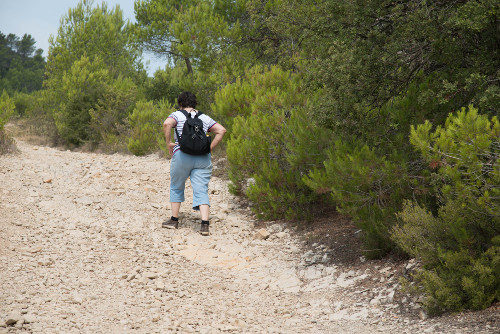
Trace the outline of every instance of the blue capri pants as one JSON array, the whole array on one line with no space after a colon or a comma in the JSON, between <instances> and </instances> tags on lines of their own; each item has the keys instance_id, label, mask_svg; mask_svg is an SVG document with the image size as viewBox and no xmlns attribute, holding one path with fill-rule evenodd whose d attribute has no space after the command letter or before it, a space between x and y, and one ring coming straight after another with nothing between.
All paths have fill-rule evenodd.
<instances>
[{"instance_id":1,"label":"blue capri pants","mask_svg":"<svg viewBox=\"0 0 500 334\"><path fill-rule=\"evenodd\" d=\"M208 186L212 172L211 154L202 155L198 156L190 155L178 150L172 156L170 168L170 202L184 202L185 198L184 197L185 183L188 177L190 178L191 184L193 191L193 209L199 210L199 205L206 204L210 206L208 194Z\"/></svg>"}]
</instances>

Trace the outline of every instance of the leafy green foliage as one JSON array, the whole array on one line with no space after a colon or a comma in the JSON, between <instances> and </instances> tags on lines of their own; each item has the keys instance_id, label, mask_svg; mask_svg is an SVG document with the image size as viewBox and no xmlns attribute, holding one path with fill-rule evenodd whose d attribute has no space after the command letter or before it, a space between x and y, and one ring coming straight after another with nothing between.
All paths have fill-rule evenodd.
<instances>
[{"instance_id":1,"label":"leafy green foliage","mask_svg":"<svg viewBox=\"0 0 500 334\"><path fill-rule=\"evenodd\" d=\"M407 185L407 173L405 165L392 162L381 156L377 155L375 151L364 145L348 144L339 140L328 150L328 158L324 163L324 169L313 169L308 176L304 178L304 182L317 192L330 192L332 200L336 204L339 211L353 218L358 227L362 228L366 256L375 257L385 254L394 247L389 237L389 232L396 221L395 214L400 206L403 196L408 192Z\"/></svg>"},{"instance_id":2,"label":"leafy green foliage","mask_svg":"<svg viewBox=\"0 0 500 334\"><path fill-rule=\"evenodd\" d=\"M174 107L165 100L162 100L155 103L151 101L139 101L131 115L129 117L129 121L131 132L128 142L128 150L132 153L139 156L148 154L161 149L167 153L167 149L164 135L162 130L163 122L171 112Z\"/></svg>"},{"instance_id":3,"label":"leafy green foliage","mask_svg":"<svg viewBox=\"0 0 500 334\"><path fill-rule=\"evenodd\" d=\"M85 55L92 63L95 58L100 58L111 75L115 78L119 75L135 78L139 81L143 80L145 75L139 62L139 54L132 46L130 30L123 18L123 14L119 7L109 9L105 2L94 7L93 0L81 0L75 8L69 9L68 13L62 17L57 36L49 38L50 46L46 70L47 79L43 85L50 89L56 89L59 81L65 72L69 71L75 61L79 60Z\"/></svg>"},{"instance_id":4,"label":"leafy green foliage","mask_svg":"<svg viewBox=\"0 0 500 334\"><path fill-rule=\"evenodd\" d=\"M98 142L103 139L120 134L120 127L124 124L131 108L135 102L135 85L131 80L119 77L114 81L107 68L98 57L93 63L85 56L78 61L74 62L70 71L63 76L61 91L63 99L59 109L53 114L58 131L62 138L69 143L78 144L88 141Z\"/></svg>"},{"instance_id":5,"label":"leafy green foliage","mask_svg":"<svg viewBox=\"0 0 500 334\"><path fill-rule=\"evenodd\" d=\"M478 110L470 105L468 111L464 108L455 115L449 115L444 127L438 126L435 132L431 132L431 123L427 122L416 127L412 127L411 142L422 154L432 167L439 168L434 182L440 189L439 194L442 202L452 199L461 202L472 212L479 211L491 218L500 218L500 208L498 183L500 179L500 123L495 115L490 121L487 116L478 114Z\"/></svg>"},{"instance_id":6,"label":"leafy green foliage","mask_svg":"<svg viewBox=\"0 0 500 334\"><path fill-rule=\"evenodd\" d=\"M311 171L304 181L315 191L331 193L331 199L340 211L353 219L359 228L363 230L362 236L366 255L370 257L380 257L396 247L389 237L389 233L396 222L396 214L400 209L404 198L416 198L426 203L433 202L433 198L429 194L428 186L420 182L425 173L419 156L411 148L407 137L412 124L429 116L427 110L435 107L437 101L419 98L419 92L428 87L428 81L417 84L412 84L405 93L398 96L378 110L367 109L356 117L364 116L363 123L372 125L359 134L357 129L348 135L340 131L324 157L324 166ZM385 119L383 123L375 122L379 117Z\"/></svg>"},{"instance_id":7,"label":"leafy green foliage","mask_svg":"<svg viewBox=\"0 0 500 334\"><path fill-rule=\"evenodd\" d=\"M358 2L305 1L297 2L254 0L247 3L247 9L256 22L253 37L259 36L267 60L291 68L300 73L308 92L320 89L322 93L315 106L314 116L317 123L333 130L336 142L324 157L325 167L315 168L305 182L318 192L331 192L333 200L343 212L351 216L364 231L365 247L369 250L381 250L380 255L394 247L388 236L404 198L416 198L435 212L439 204L438 199L430 190L430 185L424 182L429 174L418 155L411 151L408 140L411 125L428 120L442 125L448 113L472 102L480 104L484 113L495 114L498 109L499 94L497 33L499 8L496 1L444 3L440 2L404 3L378 1ZM373 168L365 168L365 162Z\"/></svg>"},{"instance_id":8,"label":"leafy green foliage","mask_svg":"<svg viewBox=\"0 0 500 334\"><path fill-rule=\"evenodd\" d=\"M230 54L228 48L238 40L241 34L238 22L228 22L226 19L240 10L242 1L231 2L223 1L192 0L188 1L170 0L143 0L135 2L135 9L137 22L134 30L139 43L146 49L168 59L174 63L182 61L188 74L195 72L194 68L208 73L215 68L224 73L223 69L235 63L230 57L225 57Z\"/></svg>"},{"instance_id":9,"label":"leafy green foliage","mask_svg":"<svg viewBox=\"0 0 500 334\"><path fill-rule=\"evenodd\" d=\"M101 97L107 80L109 83L109 72L97 62L91 63L88 57L82 57L80 60L75 62L68 73L62 78L61 86L62 100L59 109L53 111L53 115L59 133L64 140L73 144L80 144L91 139L90 123L91 121L90 111Z\"/></svg>"},{"instance_id":10,"label":"leafy green foliage","mask_svg":"<svg viewBox=\"0 0 500 334\"><path fill-rule=\"evenodd\" d=\"M198 104L196 108L207 113L210 108L210 104L214 99L214 94L221 81L217 76L198 71L189 75L186 69L180 65L173 67L166 66L165 70L156 70L155 77L148 81L144 88L146 98L150 100L159 101L164 99L177 106L177 96L183 91L189 91L194 93L197 97Z\"/></svg>"},{"instance_id":11,"label":"leafy green foliage","mask_svg":"<svg viewBox=\"0 0 500 334\"><path fill-rule=\"evenodd\" d=\"M34 103L34 94L29 94L21 92L16 92L13 97L15 105L16 114L20 116L23 116L26 112Z\"/></svg>"},{"instance_id":12,"label":"leafy green foliage","mask_svg":"<svg viewBox=\"0 0 500 334\"><path fill-rule=\"evenodd\" d=\"M5 90L1 94L0 99L0 131L2 131L4 127L9 120L10 118L13 114L15 110L15 106L14 102L9 96Z\"/></svg>"},{"instance_id":13,"label":"leafy green foliage","mask_svg":"<svg viewBox=\"0 0 500 334\"><path fill-rule=\"evenodd\" d=\"M131 46L131 36L123 18L119 7L109 10L105 2L94 8L92 1L83 0L62 18L57 37L50 39L50 50L47 63L44 85L47 89L45 108L54 119L60 137L67 143L78 145L90 141L96 143L103 140L109 144L115 144L121 134L125 135L124 131L125 121L136 100L137 84L142 84L145 74L138 62L138 53Z\"/></svg>"},{"instance_id":14,"label":"leafy green foliage","mask_svg":"<svg viewBox=\"0 0 500 334\"><path fill-rule=\"evenodd\" d=\"M13 139L4 132L4 127L14 113L15 109L15 105L13 99L10 98L4 89L0 98L0 154L6 153L15 149L15 143Z\"/></svg>"},{"instance_id":15,"label":"leafy green foliage","mask_svg":"<svg viewBox=\"0 0 500 334\"><path fill-rule=\"evenodd\" d=\"M53 116L47 112L51 103L51 95L46 89L33 92L29 96L29 102L22 115L22 119L20 123L24 125L23 127L28 138L33 139L38 143L44 145L50 145L54 146L63 144L59 135Z\"/></svg>"},{"instance_id":16,"label":"leafy green foliage","mask_svg":"<svg viewBox=\"0 0 500 334\"><path fill-rule=\"evenodd\" d=\"M471 106L467 110L463 109L455 114L449 116L444 127L439 126L433 132L431 123L427 122L412 129L411 142L421 152L433 173L430 179L439 200L440 205L436 215L415 203L407 202L399 216L402 222L393 232L393 238L398 245L410 255L421 258L425 266L416 277L420 282L427 295L426 305L431 312L436 313L451 310L460 310L464 308L479 309L487 307L500 298L500 203L499 199L500 171L500 123L496 117L490 119L485 115L479 115L477 110Z\"/></svg>"},{"instance_id":17,"label":"leafy green foliage","mask_svg":"<svg viewBox=\"0 0 500 334\"><path fill-rule=\"evenodd\" d=\"M499 77L498 20L500 11L498 1L425 2L349 1L282 1L250 0L246 7L255 22L252 39L261 41L260 46L264 51L266 60L304 73L305 87L312 89L321 88L324 93L317 106L315 116L319 123L332 129L347 141L362 140L371 147L386 150L378 154L386 154L394 148L393 136L385 137L388 131L406 139L409 134L409 125L429 120L441 125L449 112L474 103L485 113L493 115L497 112L500 99ZM403 98L409 93L414 104L393 107L394 100ZM405 117L398 117L404 124L399 124L385 112L388 108Z\"/></svg>"},{"instance_id":18,"label":"leafy green foliage","mask_svg":"<svg viewBox=\"0 0 500 334\"><path fill-rule=\"evenodd\" d=\"M275 66L266 71L263 67L257 66L248 70L243 79L236 79L236 82L228 85L216 92L214 101L212 108L215 117L222 120L229 133L231 133L233 122L236 116L247 117L253 114L262 113L274 113L278 110L287 110L293 107L305 106L307 99L301 91L299 76L292 76L291 71L285 71Z\"/></svg>"},{"instance_id":19,"label":"leafy green foliage","mask_svg":"<svg viewBox=\"0 0 500 334\"><path fill-rule=\"evenodd\" d=\"M94 107L88 111L91 117L90 126L91 132L94 142L100 142L102 139L106 145L116 151L125 141L128 134L127 119L135 104L137 91L134 82L129 78L122 78L121 76L111 82L109 86L105 86L100 97Z\"/></svg>"},{"instance_id":20,"label":"leafy green foliage","mask_svg":"<svg viewBox=\"0 0 500 334\"><path fill-rule=\"evenodd\" d=\"M302 175L310 168L306 157L296 157L291 150L297 138L292 135L294 131L304 118L303 110L298 109L289 112L292 116L287 116L283 110L255 114L245 118L240 116L235 119L233 135L228 143L227 154L230 165L229 175L234 186L233 191L245 191L246 196L254 203L254 211L261 217L277 219L282 218L295 219L310 219L312 214L312 205L319 196L309 190L301 180ZM308 151L302 150L303 155Z\"/></svg>"},{"instance_id":21,"label":"leafy green foliage","mask_svg":"<svg viewBox=\"0 0 500 334\"><path fill-rule=\"evenodd\" d=\"M253 203L255 212L262 217L271 218L310 219L312 215L313 204L322 196L311 191L302 181L302 177L312 168L320 163L322 146L328 137L327 131L319 128L309 121L307 99L301 93L295 77L288 72L274 68L261 73L258 68L251 71L246 75L253 76L248 80L257 83L253 90L250 85L242 86L242 82L238 81L218 94L215 103L220 118L227 112L233 112L238 115L232 122L232 134L227 147L227 154L230 165L229 175L233 184L233 191L239 193L244 192ZM226 99L232 91L238 91L237 99ZM274 89L263 89L262 87L274 87ZM284 85L273 85L277 82Z\"/></svg>"},{"instance_id":22,"label":"leafy green foliage","mask_svg":"<svg viewBox=\"0 0 500 334\"><path fill-rule=\"evenodd\" d=\"M500 298L500 291L498 279L500 272L500 239L497 235L481 246L475 241L467 220L463 218L464 211L459 209L459 202L449 202L439 210L439 217L435 217L423 208L408 202L399 216L405 222L403 226L395 229L393 236L399 246L411 255L420 258L424 261L425 267L416 273L414 277L421 286L421 292L426 294L424 305L431 314L440 314L447 311L459 311L465 309L484 309ZM484 235L479 238L484 239Z\"/></svg>"},{"instance_id":23,"label":"leafy green foliage","mask_svg":"<svg viewBox=\"0 0 500 334\"><path fill-rule=\"evenodd\" d=\"M28 93L42 88L42 84L45 61L42 55L42 49L35 50L35 41L31 35L25 34L21 39L13 34L5 35L0 32L0 91L6 90L11 96L16 91Z\"/></svg>"},{"instance_id":24,"label":"leafy green foliage","mask_svg":"<svg viewBox=\"0 0 500 334\"><path fill-rule=\"evenodd\" d=\"M184 72L177 67L176 68L166 67L165 70L160 70L160 69L156 71L153 78L147 82L145 91L146 93L146 99L150 100L159 101L164 99L171 103L176 104L178 95L183 91L179 86L181 78Z\"/></svg>"}]
</instances>

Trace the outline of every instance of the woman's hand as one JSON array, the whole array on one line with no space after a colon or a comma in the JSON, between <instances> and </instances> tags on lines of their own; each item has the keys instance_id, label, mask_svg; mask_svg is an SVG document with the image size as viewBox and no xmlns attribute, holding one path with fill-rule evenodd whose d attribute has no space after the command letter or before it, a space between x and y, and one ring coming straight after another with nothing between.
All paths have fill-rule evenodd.
<instances>
[{"instance_id":1,"label":"woman's hand","mask_svg":"<svg viewBox=\"0 0 500 334\"><path fill-rule=\"evenodd\" d=\"M173 150L176 145L176 144L171 142L168 144L168 148L170 156L173 156Z\"/></svg>"},{"instance_id":2,"label":"woman's hand","mask_svg":"<svg viewBox=\"0 0 500 334\"><path fill-rule=\"evenodd\" d=\"M167 146L170 155L172 156L173 154L173 148L174 148L176 144L171 142L171 129L175 127L177 123L174 119L169 117L164 121L163 128L164 133Z\"/></svg>"}]
</instances>

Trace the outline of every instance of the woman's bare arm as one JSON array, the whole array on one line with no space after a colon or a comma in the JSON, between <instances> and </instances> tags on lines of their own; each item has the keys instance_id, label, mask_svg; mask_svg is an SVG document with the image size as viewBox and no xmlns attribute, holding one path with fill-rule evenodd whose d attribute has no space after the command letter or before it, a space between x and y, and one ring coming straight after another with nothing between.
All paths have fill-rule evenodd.
<instances>
[{"instance_id":1,"label":"woman's bare arm","mask_svg":"<svg viewBox=\"0 0 500 334\"><path fill-rule=\"evenodd\" d=\"M209 132L213 132L215 135L211 143L211 151L220 143L222 139L226 132L226 129L221 125L217 123L209 129Z\"/></svg>"}]
</instances>

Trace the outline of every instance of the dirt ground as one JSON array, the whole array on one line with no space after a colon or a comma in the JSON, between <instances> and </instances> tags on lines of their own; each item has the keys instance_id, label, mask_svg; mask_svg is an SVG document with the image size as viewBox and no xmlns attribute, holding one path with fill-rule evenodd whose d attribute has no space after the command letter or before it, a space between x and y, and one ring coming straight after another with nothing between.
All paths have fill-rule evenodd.
<instances>
[{"instance_id":1,"label":"dirt ground","mask_svg":"<svg viewBox=\"0 0 500 334\"><path fill-rule=\"evenodd\" d=\"M199 236L199 217L189 207L192 199L190 185L186 189L186 200L179 230L161 229L161 222L169 216L168 192L169 178L169 161L154 155L139 157L118 154L110 155L66 151L17 141L18 153L0 155L0 333L369 333L500 333L499 304L480 312L468 312L428 319L415 299L400 292L399 277L416 264L413 260L391 257L376 261L368 261L362 256L357 230L348 220L333 212L311 225L296 226L280 222L261 222L253 217L246 203L228 193L226 180L215 176L209 185L212 205L211 236Z\"/></svg>"}]
</instances>

